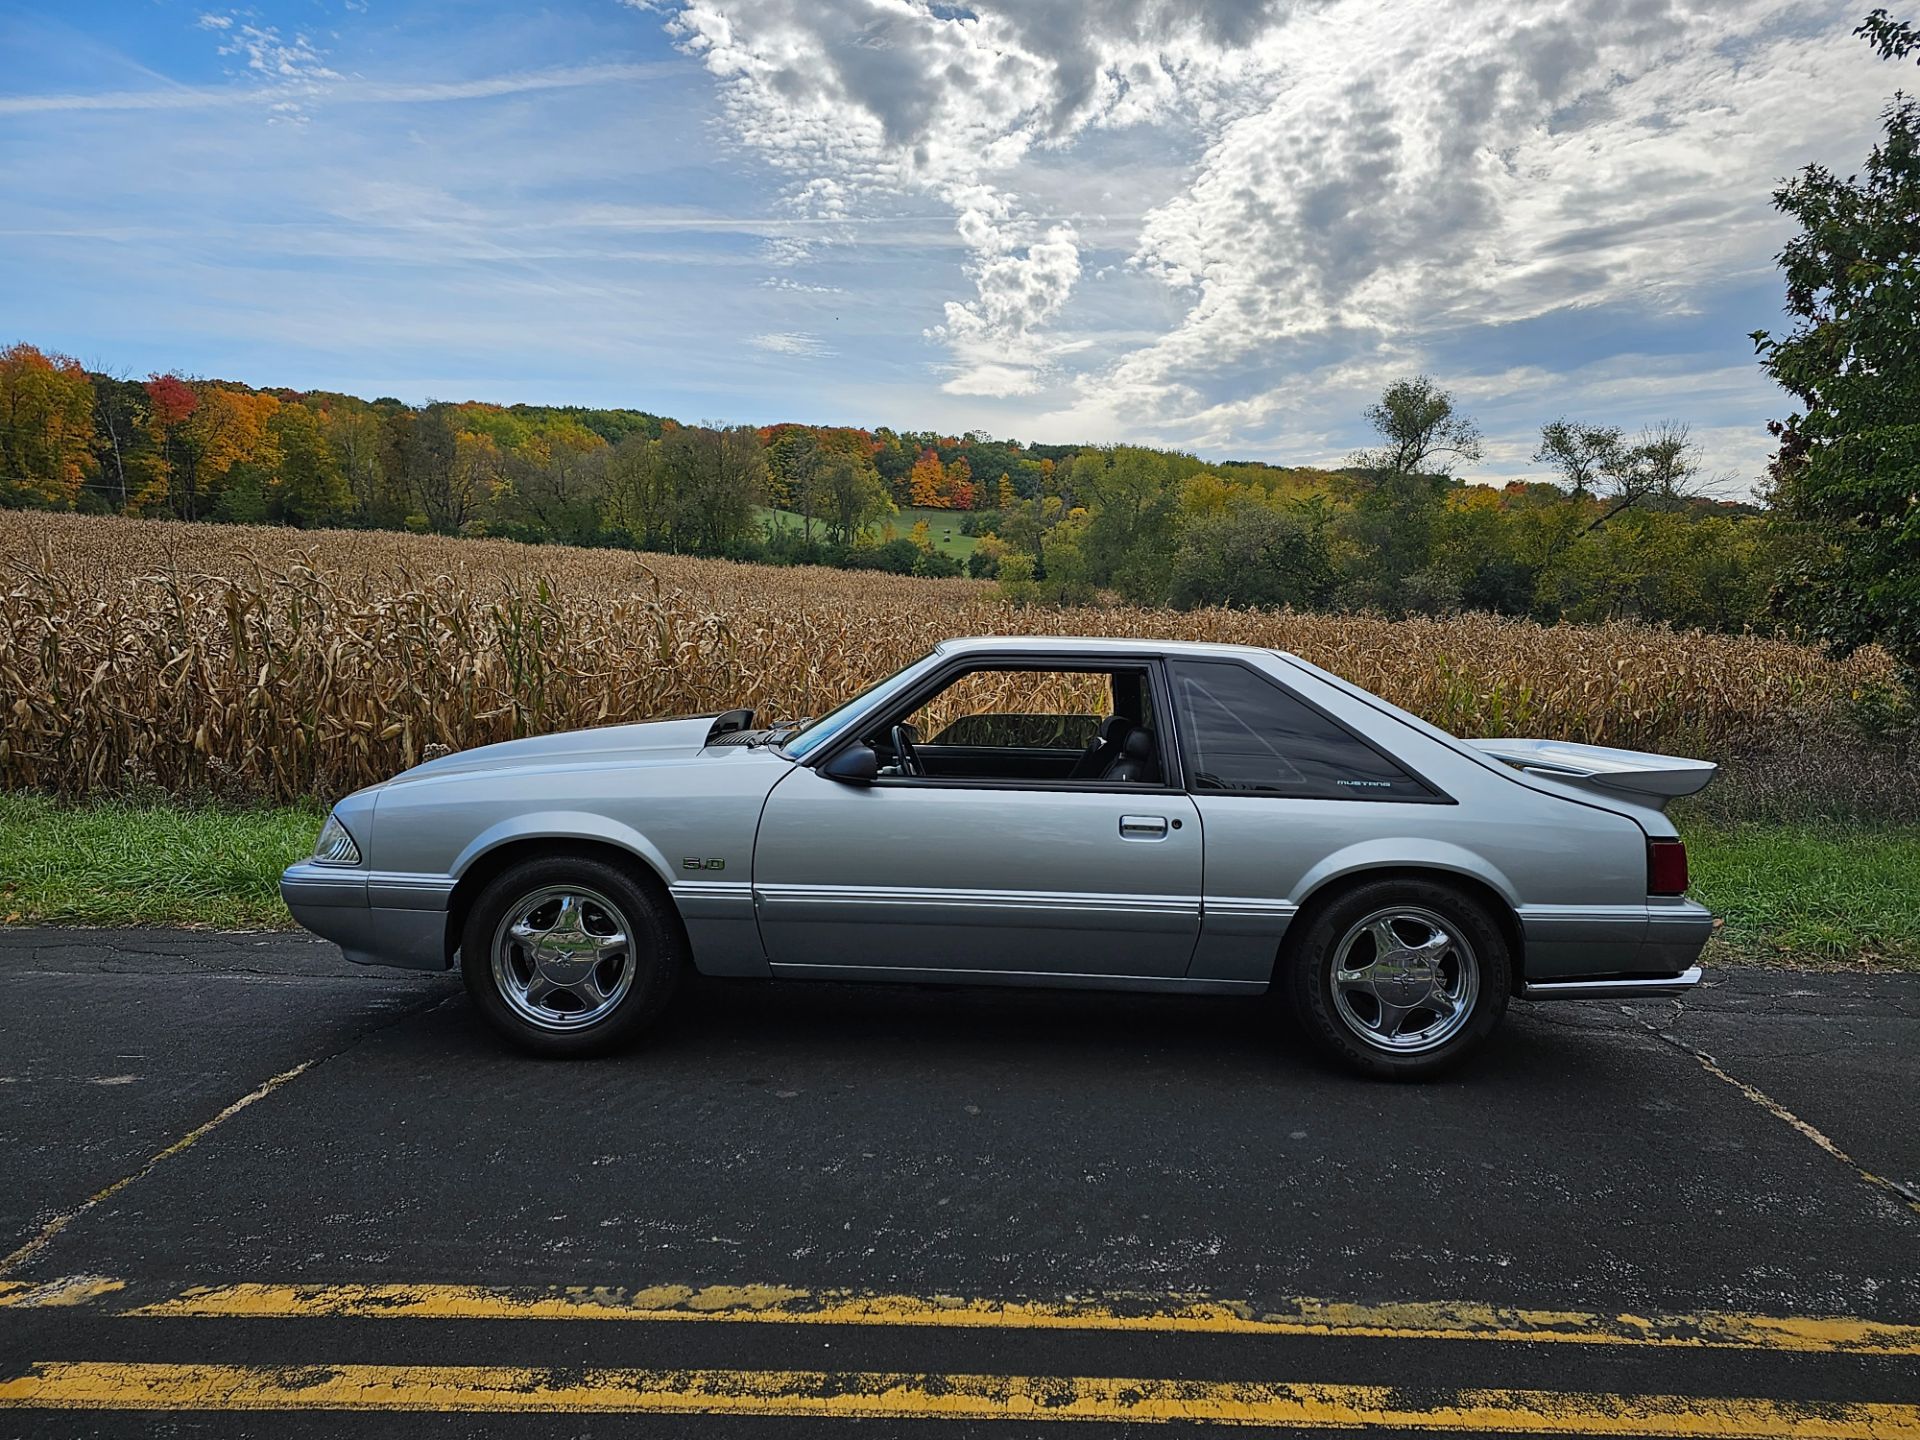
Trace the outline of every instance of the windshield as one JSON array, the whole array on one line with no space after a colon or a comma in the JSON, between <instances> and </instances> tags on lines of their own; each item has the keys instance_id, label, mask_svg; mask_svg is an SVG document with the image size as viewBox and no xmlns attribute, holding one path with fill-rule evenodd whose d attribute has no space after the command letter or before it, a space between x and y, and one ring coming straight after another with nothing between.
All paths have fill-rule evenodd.
<instances>
[{"instance_id":1,"label":"windshield","mask_svg":"<svg viewBox=\"0 0 1920 1440\"><path fill-rule=\"evenodd\" d=\"M816 719L794 735L784 737L779 743L781 749L790 756L800 758L838 734L848 722L855 718L855 712L861 702L878 690L891 684L926 662L930 657L924 657L866 686L839 706Z\"/></svg>"}]
</instances>

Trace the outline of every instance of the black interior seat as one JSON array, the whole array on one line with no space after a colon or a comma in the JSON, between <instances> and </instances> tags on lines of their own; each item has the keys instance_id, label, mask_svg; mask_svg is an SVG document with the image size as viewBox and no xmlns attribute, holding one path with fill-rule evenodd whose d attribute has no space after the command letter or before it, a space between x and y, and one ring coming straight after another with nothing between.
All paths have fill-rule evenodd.
<instances>
[{"instance_id":1,"label":"black interior seat","mask_svg":"<svg viewBox=\"0 0 1920 1440\"><path fill-rule=\"evenodd\" d=\"M1077 780L1105 778L1109 767L1122 757L1124 743L1129 732L1134 726L1132 720L1114 714L1102 721L1094 739L1075 763L1067 778Z\"/></svg>"},{"instance_id":2,"label":"black interior seat","mask_svg":"<svg viewBox=\"0 0 1920 1440\"><path fill-rule=\"evenodd\" d=\"M1101 778L1107 781L1142 783L1155 782L1160 778L1156 759L1154 738L1152 732L1141 726L1131 726L1121 743L1120 752L1109 764Z\"/></svg>"}]
</instances>

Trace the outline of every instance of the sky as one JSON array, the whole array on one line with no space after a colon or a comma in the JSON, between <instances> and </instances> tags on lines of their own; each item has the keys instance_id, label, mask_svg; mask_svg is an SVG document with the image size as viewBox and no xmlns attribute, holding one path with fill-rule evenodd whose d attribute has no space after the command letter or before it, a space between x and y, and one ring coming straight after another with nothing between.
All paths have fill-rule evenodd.
<instances>
[{"instance_id":1,"label":"sky","mask_svg":"<svg viewBox=\"0 0 1920 1440\"><path fill-rule=\"evenodd\" d=\"M1394 377L1431 373L1487 433L1482 479L1533 474L1539 426L1562 416L1634 430L1670 418L1691 424L1712 472L1737 492L1759 477L1786 399L1755 367L1749 331L1783 326L1775 255L1791 231L1769 201L1775 184L1809 162L1857 169L1901 75L1849 34L1867 7L1828 0L968 0L261 0L244 8L160 0L0 0L0 345L21 338L119 375L161 371L363 395L628 406L692 421L827 423L1190 449L1207 458L1337 464L1367 440L1363 408Z\"/></svg>"}]
</instances>

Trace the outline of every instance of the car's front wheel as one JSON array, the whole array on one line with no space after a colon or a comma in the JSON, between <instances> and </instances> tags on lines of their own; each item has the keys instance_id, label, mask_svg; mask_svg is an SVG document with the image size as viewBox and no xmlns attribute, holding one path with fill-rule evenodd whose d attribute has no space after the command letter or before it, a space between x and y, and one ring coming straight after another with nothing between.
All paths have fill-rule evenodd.
<instances>
[{"instance_id":1,"label":"car's front wheel","mask_svg":"<svg viewBox=\"0 0 1920 1440\"><path fill-rule=\"evenodd\" d=\"M516 863L487 884L468 912L461 941L463 978L474 1003L493 1026L525 1049L547 1056L570 1057L604 1052L632 1039L658 1016L671 996L685 958L678 928L660 900L624 868L587 855L556 855Z\"/></svg>"},{"instance_id":2,"label":"car's front wheel","mask_svg":"<svg viewBox=\"0 0 1920 1440\"><path fill-rule=\"evenodd\" d=\"M1455 1064L1487 1039L1503 1015L1510 990L1512 959L1501 929L1480 903L1445 883L1390 878L1357 886L1305 917L1306 930L1289 945L1282 978L1295 1013L1321 1048L1357 1071L1383 1078L1419 1078Z\"/></svg>"}]
</instances>

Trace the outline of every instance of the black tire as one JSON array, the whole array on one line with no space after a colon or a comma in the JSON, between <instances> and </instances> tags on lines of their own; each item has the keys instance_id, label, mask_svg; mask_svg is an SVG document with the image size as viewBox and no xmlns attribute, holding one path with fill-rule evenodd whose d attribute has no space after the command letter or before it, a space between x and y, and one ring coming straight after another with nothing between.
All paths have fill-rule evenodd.
<instances>
[{"instance_id":1,"label":"black tire","mask_svg":"<svg viewBox=\"0 0 1920 1440\"><path fill-rule=\"evenodd\" d=\"M658 1018L673 995L687 959L682 932L660 891L627 868L590 855L562 853L516 863L486 884L468 912L461 939L463 979L472 1002L495 1029L524 1050L547 1057L576 1058L605 1053L631 1042ZM548 1028L523 1013L501 988L494 965L494 942L509 914L541 892L574 888L605 898L624 925L629 942L623 964L632 968L624 989L599 1018L567 1028ZM525 963L524 950L509 965ZM561 1016L554 1024L572 1023Z\"/></svg>"},{"instance_id":2,"label":"black tire","mask_svg":"<svg viewBox=\"0 0 1920 1440\"><path fill-rule=\"evenodd\" d=\"M1501 1022L1511 991L1513 959L1502 929L1480 901L1443 882L1406 878L1389 878L1357 885L1310 909L1290 935L1280 959L1280 980L1291 1016L1319 1049L1351 1070L1373 1078L1404 1080L1427 1078L1456 1065L1482 1045ZM1437 964L1451 985L1461 986L1459 966L1470 964L1476 969L1471 997L1460 1020L1444 1020L1437 1011L1417 1008L1402 1022L1413 1028L1426 1016L1434 1039L1421 1042L1425 1029L1409 1028L1407 1042L1420 1048L1384 1049L1387 1040L1362 1038L1368 1017L1366 996L1350 992L1344 1016L1333 978L1342 951L1365 921L1403 910L1409 913L1408 927L1417 939L1420 915L1437 917L1456 941ZM1371 1018L1377 1023L1384 1017L1376 1002Z\"/></svg>"}]
</instances>

